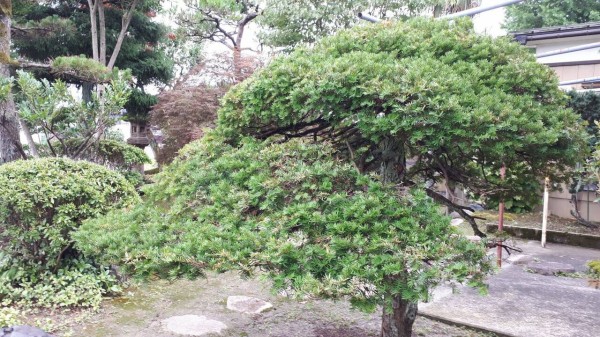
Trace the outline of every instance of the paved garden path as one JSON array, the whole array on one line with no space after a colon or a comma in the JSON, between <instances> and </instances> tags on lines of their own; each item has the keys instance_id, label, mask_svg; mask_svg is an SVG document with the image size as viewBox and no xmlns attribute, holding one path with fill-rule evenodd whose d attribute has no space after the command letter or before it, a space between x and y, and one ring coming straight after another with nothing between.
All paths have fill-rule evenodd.
<instances>
[{"instance_id":1,"label":"paved garden path","mask_svg":"<svg viewBox=\"0 0 600 337\"><path fill-rule=\"evenodd\" d=\"M427 316L493 331L505 336L540 337L600 337L600 290L589 287L586 279L561 276L548 276L527 271L535 268L538 272L546 272L558 267L582 272L586 270L585 262L594 259L600 259L600 250L588 249L549 243L546 248L542 248L538 241L518 242L518 247L523 249L523 253L511 256L512 263L505 262L500 272L489 279L490 288L488 296L481 296L474 289L461 288L459 293L453 295L450 289L442 288L437 291L433 302L419 305L420 313Z\"/></svg>"}]
</instances>

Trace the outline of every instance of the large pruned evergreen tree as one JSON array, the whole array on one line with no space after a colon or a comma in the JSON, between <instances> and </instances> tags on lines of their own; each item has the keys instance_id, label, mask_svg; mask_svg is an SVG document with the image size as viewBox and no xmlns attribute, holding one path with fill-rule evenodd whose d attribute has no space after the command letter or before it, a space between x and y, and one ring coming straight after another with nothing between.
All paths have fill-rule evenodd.
<instances>
[{"instance_id":1,"label":"large pruned evergreen tree","mask_svg":"<svg viewBox=\"0 0 600 337\"><path fill-rule=\"evenodd\" d=\"M556 75L522 48L506 39L494 39L474 34L469 20L458 20L452 25L442 21L410 20L405 24L382 23L342 32L317 44L314 48L300 48L287 57L276 59L268 67L230 91L224 99L218 125L235 139L241 133L264 139L272 137L293 138L306 137L334 143L340 155L353 161L361 172L377 171L384 181L407 186L422 183L458 184L485 198L506 198L523 194L523 186L548 175L554 181L568 181L569 168L584 157L588 145L577 115L566 109L567 97L558 87ZM483 236L474 219L464 211L469 209L452 202L451 188L445 197L428 188L429 195L458 212L469 221L477 235ZM505 181L497 173L504 164L510 169Z\"/></svg>"},{"instance_id":2,"label":"large pruned evergreen tree","mask_svg":"<svg viewBox=\"0 0 600 337\"><path fill-rule=\"evenodd\" d=\"M587 139L576 114L566 108L566 95L558 87L558 81L553 71L541 64L525 48L505 38L495 39L475 34L470 19L452 21L414 19L397 23L386 22L344 31L321 41L313 48L299 48L289 55L275 60L257 74L228 92L219 111L218 129L235 145L243 140L243 135L279 142L300 138L333 145L337 150L335 156L353 162L359 172L378 174L380 181L401 191L410 187L424 189L431 198L457 212L470 222L476 235L483 236L472 216L464 212L471 209L452 202L450 193L444 195L431 187L436 184L458 183L473 193L502 199L520 195L522 186L547 175L554 181L567 181L571 167L585 156ZM382 336L408 336L417 308L413 300L403 292L393 297L393 305L384 309ZM508 167L507 179L500 179L497 173L502 166Z\"/></svg>"}]
</instances>

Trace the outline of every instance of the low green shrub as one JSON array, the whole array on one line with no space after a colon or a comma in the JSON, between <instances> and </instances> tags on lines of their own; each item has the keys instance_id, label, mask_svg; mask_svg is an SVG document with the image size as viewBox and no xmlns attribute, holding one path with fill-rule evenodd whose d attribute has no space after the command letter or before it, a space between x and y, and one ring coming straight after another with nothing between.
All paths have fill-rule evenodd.
<instances>
[{"instance_id":1,"label":"low green shrub","mask_svg":"<svg viewBox=\"0 0 600 337\"><path fill-rule=\"evenodd\" d=\"M102 166L84 161L75 161L63 158L47 158L13 162L0 166L0 288L0 300L44 306L98 305L100 296L114 288L115 281L104 269L83 261L80 253L74 249L71 234L84 220L104 214L110 210L135 205L140 199L133 186L121 175Z\"/></svg>"},{"instance_id":2,"label":"low green shrub","mask_svg":"<svg viewBox=\"0 0 600 337\"><path fill-rule=\"evenodd\" d=\"M49 308L70 307L76 306L98 308L104 295L119 294L122 290L116 278L108 269L95 266L80 259L68 261L66 265L55 273L48 271L32 275L26 268L13 268L0 274L0 299L6 304L22 307L32 306Z\"/></svg>"},{"instance_id":3,"label":"low green shrub","mask_svg":"<svg viewBox=\"0 0 600 337\"><path fill-rule=\"evenodd\" d=\"M588 268L588 272L592 277L596 279L600 279L600 260L594 260L587 263Z\"/></svg>"},{"instance_id":4,"label":"low green shrub","mask_svg":"<svg viewBox=\"0 0 600 337\"><path fill-rule=\"evenodd\" d=\"M20 311L16 308L0 306L0 328L3 327L18 325L22 324L22 315Z\"/></svg>"}]
</instances>

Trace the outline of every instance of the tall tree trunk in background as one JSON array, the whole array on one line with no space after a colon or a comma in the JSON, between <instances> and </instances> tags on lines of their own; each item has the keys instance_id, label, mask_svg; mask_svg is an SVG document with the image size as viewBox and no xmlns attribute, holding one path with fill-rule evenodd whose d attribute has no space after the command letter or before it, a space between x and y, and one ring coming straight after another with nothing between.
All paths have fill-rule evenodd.
<instances>
[{"instance_id":1,"label":"tall tree trunk in background","mask_svg":"<svg viewBox=\"0 0 600 337\"><path fill-rule=\"evenodd\" d=\"M98 37L98 24L97 17L98 5L100 0L88 0L88 4L90 13L91 33L92 43L92 49L93 59L97 61L99 60Z\"/></svg>"},{"instance_id":2,"label":"tall tree trunk in background","mask_svg":"<svg viewBox=\"0 0 600 337\"><path fill-rule=\"evenodd\" d=\"M126 34L134 12L136 7L140 0L134 0L129 8L122 18L122 26L111 56L110 60L106 65L110 70L114 67L117 57L119 53L124 39Z\"/></svg>"},{"instance_id":3,"label":"tall tree trunk in background","mask_svg":"<svg viewBox=\"0 0 600 337\"><path fill-rule=\"evenodd\" d=\"M21 156L22 150L19 139L19 122L12 95L9 93L8 97L0 102L0 164L6 163L17 159ZM12 4L11 0L0 0L0 76L5 77L10 77L10 73L9 64L10 60L11 26Z\"/></svg>"},{"instance_id":4,"label":"tall tree trunk in background","mask_svg":"<svg viewBox=\"0 0 600 337\"><path fill-rule=\"evenodd\" d=\"M418 311L417 303L403 300L400 296L394 296L392 299L392 306L391 310L386 306L384 309L382 321L381 337L411 337L412 333L412 327Z\"/></svg>"},{"instance_id":5,"label":"tall tree trunk in background","mask_svg":"<svg viewBox=\"0 0 600 337\"><path fill-rule=\"evenodd\" d=\"M106 65L106 24L104 6L102 3L98 8L99 38L99 57L98 61L103 65Z\"/></svg>"},{"instance_id":6,"label":"tall tree trunk in background","mask_svg":"<svg viewBox=\"0 0 600 337\"><path fill-rule=\"evenodd\" d=\"M259 13L248 13L243 19L238 22L237 29L237 34L235 40L235 44L233 47L233 59L234 73L234 77L236 81L241 81L243 75L242 72L242 54L241 56L242 48L242 42L246 25L257 17Z\"/></svg>"}]
</instances>

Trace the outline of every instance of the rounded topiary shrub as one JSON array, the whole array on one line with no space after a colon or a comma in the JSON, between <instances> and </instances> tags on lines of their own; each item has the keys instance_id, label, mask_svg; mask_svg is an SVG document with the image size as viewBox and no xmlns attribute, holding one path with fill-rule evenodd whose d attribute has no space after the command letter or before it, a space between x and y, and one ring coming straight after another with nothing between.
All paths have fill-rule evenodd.
<instances>
[{"instance_id":1,"label":"rounded topiary shrub","mask_svg":"<svg viewBox=\"0 0 600 337\"><path fill-rule=\"evenodd\" d=\"M79 226L83 220L103 214L112 209L129 206L140 200L134 188L123 176L102 166L92 163L61 158L40 159L14 162L0 166L0 245L3 257L0 262L0 272L10 270L10 265L25 269L32 274L48 271L56 272L61 266L62 260L66 257L76 257L77 253L72 248L71 232Z\"/></svg>"}]
</instances>

